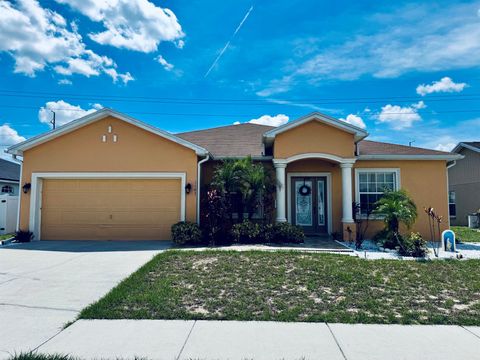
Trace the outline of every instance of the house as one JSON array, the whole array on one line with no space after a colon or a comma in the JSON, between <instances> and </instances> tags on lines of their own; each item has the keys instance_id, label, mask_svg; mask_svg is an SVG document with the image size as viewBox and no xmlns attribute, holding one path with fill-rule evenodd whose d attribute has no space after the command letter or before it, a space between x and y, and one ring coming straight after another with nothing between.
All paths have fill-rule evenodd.
<instances>
[{"instance_id":1,"label":"house","mask_svg":"<svg viewBox=\"0 0 480 360\"><path fill-rule=\"evenodd\" d=\"M277 222L289 221L303 227L307 233L338 233L347 238L354 232L352 201L360 202L363 213L381 196L384 189L407 189L419 208L419 217L414 229L425 235L429 234L427 217L422 214L422 206L432 206L448 220L447 165L463 156L450 153L365 140L368 135L366 131L340 120L318 113L313 113L276 128L246 123L173 135L110 109L103 109L9 148L8 152L15 156L23 156L22 184L30 184L31 189L20 197L20 229L31 229L37 240L116 239L170 239L170 226L179 220L198 221L202 210L199 202L202 187L209 182L214 166L223 159L250 156L273 170L277 181L275 218ZM369 237L383 227L381 219L375 219L369 228ZM448 228L448 221L442 224L442 228Z\"/></svg>"},{"instance_id":2,"label":"house","mask_svg":"<svg viewBox=\"0 0 480 360\"><path fill-rule=\"evenodd\" d=\"M468 226L468 215L477 212L480 208L480 141L475 142L460 142L451 152L464 156L464 158L456 161L456 165L449 168L448 172L449 178L449 194L450 220L452 225L464 226Z\"/></svg>"},{"instance_id":3,"label":"house","mask_svg":"<svg viewBox=\"0 0 480 360\"><path fill-rule=\"evenodd\" d=\"M0 158L0 195L10 195L17 196L19 193L20 164Z\"/></svg>"}]
</instances>

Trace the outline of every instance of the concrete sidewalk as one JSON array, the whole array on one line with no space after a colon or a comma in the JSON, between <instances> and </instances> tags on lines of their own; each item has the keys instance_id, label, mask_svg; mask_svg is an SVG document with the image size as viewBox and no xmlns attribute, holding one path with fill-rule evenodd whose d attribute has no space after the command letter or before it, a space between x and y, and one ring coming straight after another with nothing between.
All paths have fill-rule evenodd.
<instances>
[{"instance_id":1,"label":"concrete sidewalk","mask_svg":"<svg viewBox=\"0 0 480 360\"><path fill-rule=\"evenodd\" d=\"M480 327L436 326L368 325L332 324L318 323L241 322L233 321L118 320L80 320L38 348L38 353L56 353L69 354L86 359L112 359L117 358L130 359L136 357L151 359L229 359L233 360L256 359L269 359L276 360L285 359L374 360L421 359L425 360L458 359L480 359Z\"/></svg>"}]
</instances>

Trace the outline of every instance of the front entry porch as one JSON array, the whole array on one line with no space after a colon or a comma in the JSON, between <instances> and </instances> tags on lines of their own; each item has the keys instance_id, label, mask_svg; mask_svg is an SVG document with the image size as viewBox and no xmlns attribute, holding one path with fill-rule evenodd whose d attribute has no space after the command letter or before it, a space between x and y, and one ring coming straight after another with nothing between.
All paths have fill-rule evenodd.
<instances>
[{"instance_id":1,"label":"front entry porch","mask_svg":"<svg viewBox=\"0 0 480 360\"><path fill-rule=\"evenodd\" d=\"M276 200L276 222L287 222L303 227L306 235L324 235L337 233L342 239L355 239L355 226L352 206L353 196L352 169L356 158L344 158L329 154L319 153L310 153L297 155L284 159L275 158L273 162L276 172L277 185Z\"/></svg>"}]
</instances>

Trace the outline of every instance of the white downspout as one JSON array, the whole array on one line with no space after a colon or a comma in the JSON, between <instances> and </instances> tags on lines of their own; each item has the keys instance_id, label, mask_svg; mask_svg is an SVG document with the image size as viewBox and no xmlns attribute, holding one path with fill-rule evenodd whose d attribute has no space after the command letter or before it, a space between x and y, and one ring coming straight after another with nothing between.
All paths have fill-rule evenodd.
<instances>
[{"instance_id":1,"label":"white downspout","mask_svg":"<svg viewBox=\"0 0 480 360\"><path fill-rule=\"evenodd\" d=\"M202 164L210 159L210 155L208 153L205 158L197 163L197 205L196 216L197 224L200 225L200 211L201 191L201 166Z\"/></svg>"}]
</instances>

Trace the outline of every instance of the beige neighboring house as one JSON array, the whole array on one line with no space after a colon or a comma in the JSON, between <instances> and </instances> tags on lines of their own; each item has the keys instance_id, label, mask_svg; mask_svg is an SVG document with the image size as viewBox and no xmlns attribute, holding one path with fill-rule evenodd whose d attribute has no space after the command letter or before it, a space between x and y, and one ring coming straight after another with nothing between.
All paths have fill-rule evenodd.
<instances>
[{"instance_id":1,"label":"beige neighboring house","mask_svg":"<svg viewBox=\"0 0 480 360\"><path fill-rule=\"evenodd\" d=\"M480 141L475 142L461 142L451 151L465 157L456 161L456 165L449 169L449 194L450 220L452 225L464 226L468 226L468 215L477 212L480 208Z\"/></svg>"},{"instance_id":2,"label":"beige neighboring house","mask_svg":"<svg viewBox=\"0 0 480 360\"><path fill-rule=\"evenodd\" d=\"M346 238L355 235L352 202L359 202L363 214L382 196L385 189L406 189L419 207L419 217L413 229L428 237L428 221L421 208L432 206L448 220L447 165L463 157L458 154L365 140L368 134L365 130L324 114L312 113L276 128L248 123L174 134L159 129L121 113L105 108L9 148L10 155L23 156L21 186L30 184L30 190L21 194L19 229L33 231L36 240L169 240L171 225L181 220L198 221L203 210L200 205L201 191L209 185L214 167L222 160L249 156L273 171L277 184L274 217L278 223L287 221L302 227L309 234L326 234L337 233ZM384 226L380 218L371 223L367 236L371 236ZM303 186L309 187L308 193L299 193ZM443 222L442 229L448 228L448 222Z\"/></svg>"}]
</instances>

